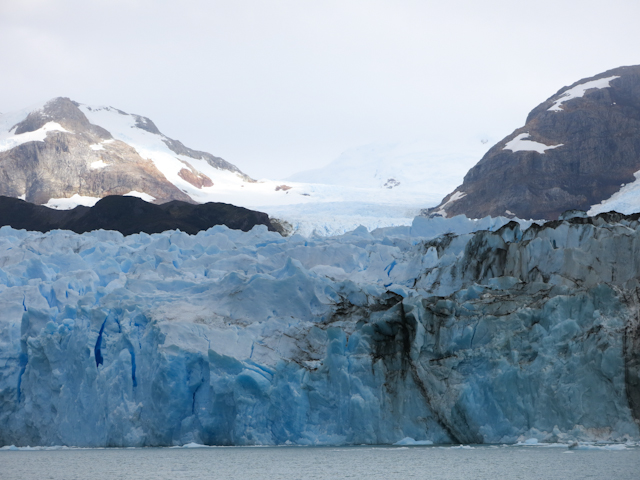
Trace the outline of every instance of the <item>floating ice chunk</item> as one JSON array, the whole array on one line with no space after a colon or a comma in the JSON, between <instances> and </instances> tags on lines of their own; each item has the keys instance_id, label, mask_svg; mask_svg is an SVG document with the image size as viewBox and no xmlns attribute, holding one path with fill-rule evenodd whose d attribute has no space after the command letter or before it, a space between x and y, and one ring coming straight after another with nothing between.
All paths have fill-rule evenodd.
<instances>
[{"instance_id":1,"label":"floating ice chunk","mask_svg":"<svg viewBox=\"0 0 640 480\"><path fill-rule=\"evenodd\" d=\"M627 446L624 444L614 444L600 445L588 443L576 442L568 446L571 450L589 450L612 451L618 451L627 450Z\"/></svg>"},{"instance_id":2,"label":"floating ice chunk","mask_svg":"<svg viewBox=\"0 0 640 480\"><path fill-rule=\"evenodd\" d=\"M524 151L534 151L541 154L544 154L546 150L553 149L563 146L563 144L553 145L555 146L549 146L542 143L527 139L531 136L526 132L520 134L506 144L503 150L512 150L513 152Z\"/></svg>"},{"instance_id":3,"label":"floating ice chunk","mask_svg":"<svg viewBox=\"0 0 640 480\"><path fill-rule=\"evenodd\" d=\"M406 437L401 440L393 444L394 445L400 446L419 445L433 445L433 441L427 440L416 440L411 437Z\"/></svg>"}]
</instances>

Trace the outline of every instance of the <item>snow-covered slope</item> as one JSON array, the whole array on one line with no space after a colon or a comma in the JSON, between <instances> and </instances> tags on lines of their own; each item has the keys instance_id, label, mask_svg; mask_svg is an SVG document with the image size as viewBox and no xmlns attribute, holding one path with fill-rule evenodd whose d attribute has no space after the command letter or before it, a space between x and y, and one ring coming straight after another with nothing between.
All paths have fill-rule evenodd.
<instances>
[{"instance_id":1,"label":"snow-covered slope","mask_svg":"<svg viewBox=\"0 0 640 480\"><path fill-rule=\"evenodd\" d=\"M94 107L80 104L67 98L58 98L19 112L0 115L0 194L22 198L34 203L43 204L56 208L71 208L79 204L89 206L104 196L112 194L131 194L160 204L174 199L199 203L211 201L245 204L289 203L287 192L276 188L279 184L275 182L255 182L233 165L206 152L196 151L162 134L150 119L109 107Z\"/></svg>"},{"instance_id":2,"label":"snow-covered slope","mask_svg":"<svg viewBox=\"0 0 640 480\"><path fill-rule=\"evenodd\" d=\"M513 442L533 437L544 441L596 440L613 442L640 439L640 328L637 314L639 222L619 217L571 220L523 229L505 219L417 218L414 225L368 233L363 227L341 237L307 239L297 235L286 239L259 226L247 233L216 227L193 236L178 232L122 237L119 233L100 231L79 235L63 231L38 234L1 228L0 236L0 445L143 446L195 443L220 444L392 444L408 437L423 442Z\"/></svg>"},{"instance_id":3,"label":"snow-covered slope","mask_svg":"<svg viewBox=\"0 0 640 480\"><path fill-rule=\"evenodd\" d=\"M587 213L594 216L605 212L615 211L627 215L640 212L640 171L634 173L636 180L627 184L622 184L620 189L610 197L597 204L591 206Z\"/></svg>"},{"instance_id":4,"label":"snow-covered slope","mask_svg":"<svg viewBox=\"0 0 640 480\"><path fill-rule=\"evenodd\" d=\"M0 194L14 197L60 209L70 209L77 205L91 206L106 194L132 195L157 203L175 200L197 202L223 202L262 211L286 221L293 231L305 233L339 234L364 224L368 229L396 225L409 225L422 208L435 205L448 190L459 183L466 168L482 154L483 143L463 148L457 145L453 154L430 150L424 146L379 145L352 149L323 169L299 174L287 180L252 180L235 166L208 153L191 149L163 134L150 119L114 108L83 105L65 98L58 98L25 110L0 116L0 175L5 181L0 183Z\"/></svg>"},{"instance_id":5,"label":"snow-covered slope","mask_svg":"<svg viewBox=\"0 0 640 480\"><path fill-rule=\"evenodd\" d=\"M380 203L397 204L416 204L417 198L423 204L437 202L453 187L458 185L464 172L474 164L486 151L486 145L479 141L463 144L452 145L446 150L433 148L425 144L411 144L369 145L348 150L323 168L301 172L288 178L292 181L338 186L346 189L355 188L371 190Z\"/></svg>"}]
</instances>

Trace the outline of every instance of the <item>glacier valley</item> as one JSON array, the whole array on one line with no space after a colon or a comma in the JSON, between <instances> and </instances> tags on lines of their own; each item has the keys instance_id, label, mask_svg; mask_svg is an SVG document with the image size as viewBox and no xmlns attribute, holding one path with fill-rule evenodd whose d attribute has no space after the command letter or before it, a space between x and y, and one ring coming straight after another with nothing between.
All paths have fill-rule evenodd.
<instances>
[{"instance_id":1,"label":"glacier valley","mask_svg":"<svg viewBox=\"0 0 640 480\"><path fill-rule=\"evenodd\" d=\"M639 318L640 226L639 219L611 213L587 218L577 216L541 225L504 219L416 218L411 226L367 231L364 227L336 237L283 237L260 226L246 233L218 226L191 236L178 231L124 236L116 232L96 231L80 235L65 231L38 233L0 228L0 445L164 446L194 443L214 445L286 445L392 444L407 438L424 443L511 443L534 438L542 442L599 441L640 441L640 322Z\"/></svg>"}]
</instances>

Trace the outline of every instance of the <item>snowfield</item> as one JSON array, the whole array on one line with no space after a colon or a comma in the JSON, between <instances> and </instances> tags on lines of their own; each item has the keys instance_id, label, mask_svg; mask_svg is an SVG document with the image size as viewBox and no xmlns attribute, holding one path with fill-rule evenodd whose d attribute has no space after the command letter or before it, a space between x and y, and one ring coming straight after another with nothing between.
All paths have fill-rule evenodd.
<instances>
[{"instance_id":1,"label":"snowfield","mask_svg":"<svg viewBox=\"0 0 640 480\"><path fill-rule=\"evenodd\" d=\"M563 112L562 104L575 98L583 97L586 91L590 89L595 89L608 88L611 81L621 77L617 76L610 76L612 77L603 78L586 82L578 85L566 91L561 95L560 99L555 101L553 105L548 110L550 111Z\"/></svg>"},{"instance_id":2,"label":"snowfield","mask_svg":"<svg viewBox=\"0 0 640 480\"><path fill-rule=\"evenodd\" d=\"M134 446L204 444L230 445L277 444L403 444L509 442L638 441L640 408L626 384L639 378L635 354L640 337L631 294L637 285L639 230L637 222L619 219L565 221L551 227L511 222L505 218L476 220L416 217L412 224L369 232L363 227L335 237L280 236L259 226L246 233L219 226L192 236L177 231L126 236L101 230L81 235L59 230L44 234L0 228L0 445Z\"/></svg>"}]
</instances>

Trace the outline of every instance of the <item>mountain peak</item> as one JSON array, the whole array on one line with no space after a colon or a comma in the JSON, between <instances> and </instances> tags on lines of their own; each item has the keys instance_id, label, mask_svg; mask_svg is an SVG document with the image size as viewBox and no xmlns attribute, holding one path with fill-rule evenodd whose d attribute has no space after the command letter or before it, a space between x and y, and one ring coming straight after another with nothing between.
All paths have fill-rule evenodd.
<instances>
[{"instance_id":1,"label":"mountain peak","mask_svg":"<svg viewBox=\"0 0 640 480\"><path fill-rule=\"evenodd\" d=\"M634 174L640 170L640 66L624 66L578 81L562 89L532 110L527 119L526 124L493 146L485 155L466 175L462 185L444 198L440 205L425 213L449 216L464 214L471 218L506 215L517 216L521 218L556 219L562 212L572 209L588 210L602 202L606 202L625 185L636 181ZM640 208L640 196L636 201L635 209Z\"/></svg>"},{"instance_id":2,"label":"mountain peak","mask_svg":"<svg viewBox=\"0 0 640 480\"><path fill-rule=\"evenodd\" d=\"M222 185L238 187L253 180L232 164L207 152L190 149L181 143L162 134L152 119L109 107L94 107L82 104L65 97L56 97L35 110L0 115L0 195L23 198L34 203L71 207L79 203L89 205L108 195L126 195L131 192L158 203L176 200L197 203L218 200L213 197Z\"/></svg>"},{"instance_id":3,"label":"mountain peak","mask_svg":"<svg viewBox=\"0 0 640 480\"><path fill-rule=\"evenodd\" d=\"M16 135L27 133L34 132L40 129L49 122L55 122L72 132L88 132L105 140L113 138L110 133L101 127L91 124L87 118L79 108L80 104L71 100L66 97L58 97L49 101L40 109L35 110L29 113L26 118L14 126Z\"/></svg>"}]
</instances>

